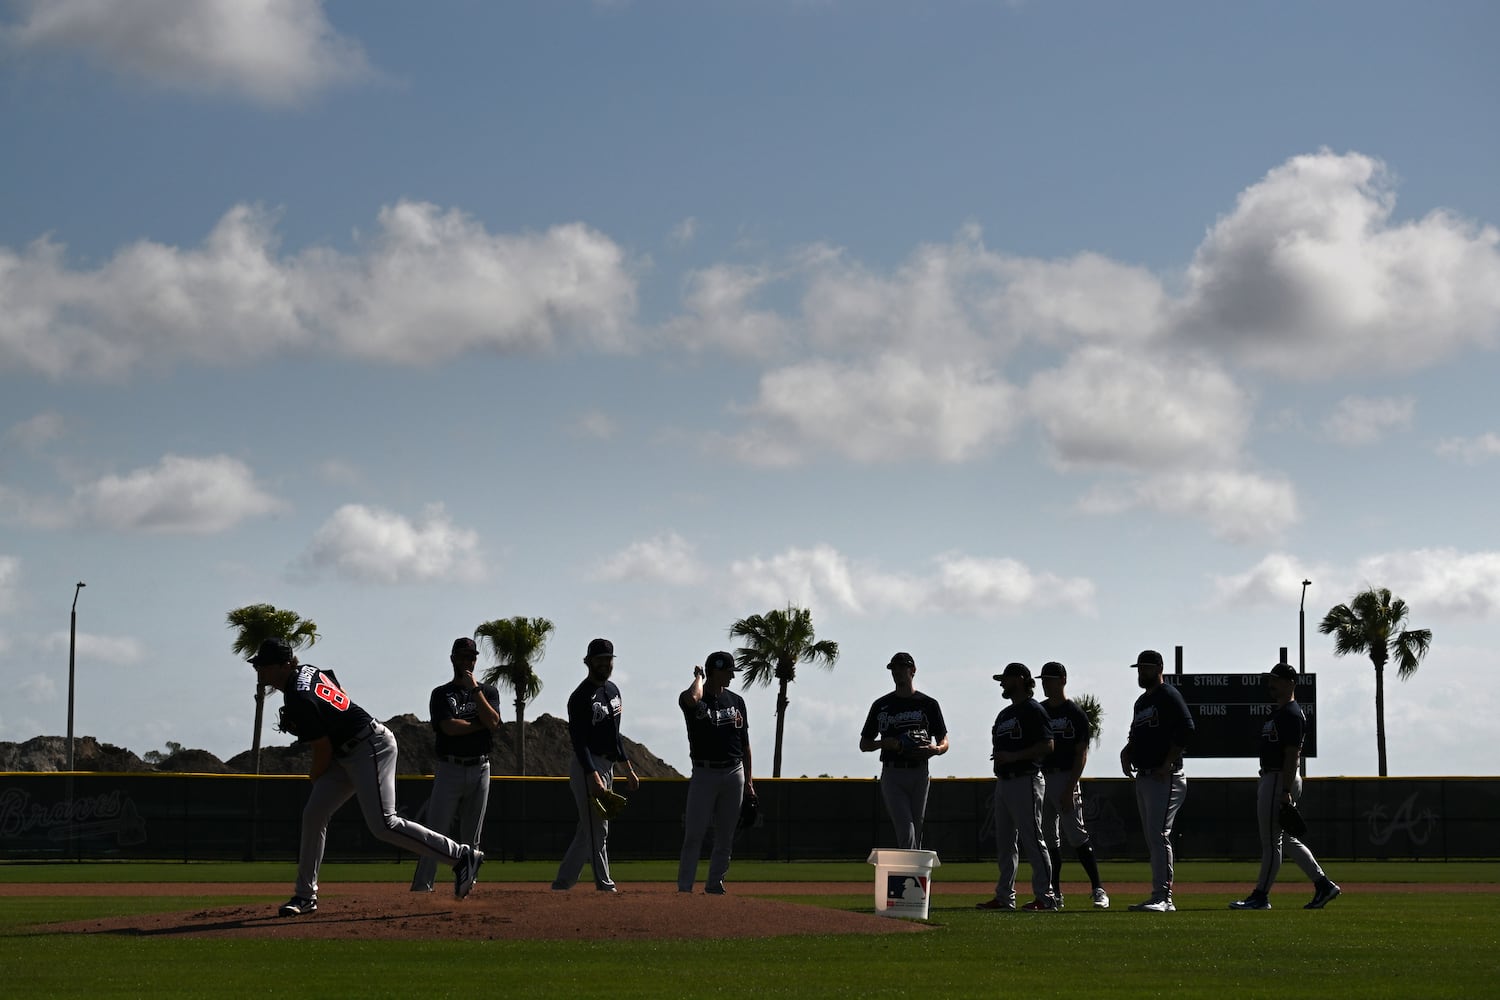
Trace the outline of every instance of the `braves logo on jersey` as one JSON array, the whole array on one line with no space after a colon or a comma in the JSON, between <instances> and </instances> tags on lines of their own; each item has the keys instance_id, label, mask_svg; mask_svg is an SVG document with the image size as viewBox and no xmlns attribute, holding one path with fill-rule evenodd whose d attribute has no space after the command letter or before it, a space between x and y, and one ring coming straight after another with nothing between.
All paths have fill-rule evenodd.
<instances>
[{"instance_id":1,"label":"braves logo on jersey","mask_svg":"<svg viewBox=\"0 0 1500 1000\"><path fill-rule=\"evenodd\" d=\"M1072 719L1064 715L1051 718L1050 723L1051 730L1054 740L1060 740L1073 741L1076 737L1076 731Z\"/></svg>"},{"instance_id":2,"label":"braves logo on jersey","mask_svg":"<svg viewBox=\"0 0 1500 1000\"><path fill-rule=\"evenodd\" d=\"M712 708L701 700L697 704L695 714L696 720L713 726L740 729L744 729L744 718L737 706L732 705L722 708Z\"/></svg>"},{"instance_id":3,"label":"braves logo on jersey","mask_svg":"<svg viewBox=\"0 0 1500 1000\"><path fill-rule=\"evenodd\" d=\"M610 717L620 715L622 710L622 698L618 695L606 702L596 700L591 703L592 722L596 725L606 722Z\"/></svg>"}]
</instances>

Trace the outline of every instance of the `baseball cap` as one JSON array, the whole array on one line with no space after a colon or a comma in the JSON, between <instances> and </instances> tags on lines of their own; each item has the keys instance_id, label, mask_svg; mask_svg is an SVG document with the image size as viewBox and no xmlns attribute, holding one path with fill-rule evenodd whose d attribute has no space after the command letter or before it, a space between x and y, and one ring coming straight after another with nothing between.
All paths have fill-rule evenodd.
<instances>
[{"instance_id":1,"label":"baseball cap","mask_svg":"<svg viewBox=\"0 0 1500 1000\"><path fill-rule=\"evenodd\" d=\"M588 644L586 658L601 657L614 657L613 645L611 641L603 638L596 638Z\"/></svg>"},{"instance_id":2,"label":"baseball cap","mask_svg":"<svg viewBox=\"0 0 1500 1000\"><path fill-rule=\"evenodd\" d=\"M472 638L466 637L461 637L453 641L450 655L463 657L476 656L478 652L476 643Z\"/></svg>"},{"instance_id":3,"label":"baseball cap","mask_svg":"<svg viewBox=\"0 0 1500 1000\"><path fill-rule=\"evenodd\" d=\"M1066 681L1067 677L1067 671L1064 665L1057 661L1049 661L1042 666L1039 676L1043 678L1053 677Z\"/></svg>"},{"instance_id":4,"label":"baseball cap","mask_svg":"<svg viewBox=\"0 0 1500 1000\"><path fill-rule=\"evenodd\" d=\"M1164 662L1162 656L1158 651L1148 649L1141 651L1132 667L1153 667L1159 670L1164 669Z\"/></svg>"},{"instance_id":5,"label":"baseball cap","mask_svg":"<svg viewBox=\"0 0 1500 1000\"><path fill-rule=\"evenodd\" d=\"M1284 662L1279 662L1267 671L1268 676L1272 676L1286 680L1296 681L1298 677L1297 669Z\"/></svg>"},{"instance_id":6,"label":"baseball cap","mask_svg":"<svg viewBox=\"0 0 1500 1000\"><path fill-rule=\"evenodd\" d=\"M1018 677L1030 682L1033 679L1028 667L1024 664L1019 662L1010 662L1000 674L993 675L994 680L999 681L1005 678L1014 677Z\"/></svg>"},{"instance_id":7,"label":"baseball cap","mask_svg":"<svg viewBox=\"0 0 1500 1000\"><path fill-rule=\"evenodd\" d=\"M287 640L280 638L268 638L262 641L255 655L247 661L256 666L290 663L294 657L292 646Z\"/></svg>"},{"instance_id":8,"label":"baseball cap","mask_svg":"<svg viewBox=\"0 0 1500 1000\"><path fill-rule=\"evenodd\" d=\"M916 665L911 654L906 652L897 652L891 658L886 668L890 669L898 665L908 667L914 670L916 669Z\"/></svg>"},{"instance_id":9,"label":"baseball cap","mask_svg":"<svg viewBox=\"0 0 1500 1000\"><path fill-rule=\"evenodd\" d=\"M716 669L728 669L733 672L739 669L734 658L730 653L722 651L709 653L704 662L705 671Z\"/></svg>"}]
</instances>

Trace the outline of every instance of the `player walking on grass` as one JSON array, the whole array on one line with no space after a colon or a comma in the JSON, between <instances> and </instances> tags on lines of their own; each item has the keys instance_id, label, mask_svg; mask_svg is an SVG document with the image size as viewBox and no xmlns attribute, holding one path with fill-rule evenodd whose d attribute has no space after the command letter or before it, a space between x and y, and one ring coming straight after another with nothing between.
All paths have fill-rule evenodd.
<instances>
[{"instance_id":1,"label":"player walking on grass","mask_svg":"<svg viewBox=\"0 0 1500 1000\"><path fill-rule=\"evenodd\" d=\"M1314 884L1314 897L1303 909L1321 909L1341 894L1342 889L1327 876L1308 847L1281 827L1280 809L1285 805L1295 805L1302 791L1299 763L1306 732L1306 716L1295 698L1297 670L1288 664L1279 662L1267 673L1267 682L1276 707L1262 727L1259 748L1259 777L1257 789L1257 820L1262 849L1261 869L1255 886L1247 897L1229 904L1232 910L1270 910L1269 894L1278 876L1284 853L1289 856Z\"/></svg>"},{"instance_id":2,"label":"player walking on grass","mask_svg":"<svg viewBox=\"0 0 1500 1000\"><path fill-rule=\"evenodd\" d=\"M1172 899L1174 871L1171 838L1176 816L1186 796L1187 783L1183 771L1183 755L1196 728L1182 694L1163 681L1164 663L1161 654L1154 650L1143 650L1134 665L1143 694L1137 698L1127 742L1119 754L1123 773L1133 778L1139 814L1150 857L1153 885L1151 898L1128 908L1135 911L1172 912L1176 909Z\"/></svg>"},{"instance_id":3,"label":"player walking on grass","mask_svg":"<svg viewBox=\"0 0 1500 1000\"><path fill-rule=\"evenodd\" d=\"M450 655L453 680L432 690L429 703L430 721L435 734L434 778L426 818L431 827L447 834L457 817L459 835L476 846L480 843L486 811L490 782L490 756L493 734L500 724L498 689L493 685L481 684L473 678L478 652L474 639L462 636L453 642ZM418 862L410 890L432 892L437 863L429 857Z\"/></svg>"},{"instance_id":4,"label":"player walking on grass","mask_svg":"<svg viewBox=\"0 0 1500 1000\"><path fill-rule=\"evenodd\" d=\"M1052 911L1058 908L1053 894L1051 863L1043 843L1041 826L1044 788L1039 762L1053 750L1050 721L1043 707L1032 697L1035 685L1027 666L1014 661L992 679L1001 682L1003 697L1012 703L999 713L992 729L993 758L996 781L993 806L993 823L998 855L999 875L993 899L976 904L977 909L1015 911L1015 882L1018 865L1018 840L1032 867L1033 900L1021 908L1029 912Z\"/></svg>"},{"instance_id":5,"label":"player walking on grass","mask_svg":"<svg viewBox=\"0 0 1500 1000\"><path fill-rule=\"evenodd\" d=\"M577 829L551 886L553 890L566 891L578 882L585 861L591 866L597 891L617 892L609 871L607 843L610 822L593 809L591 798L613 790L615 763L624 763L630 790L639 788L639 780L626 754L621 733L622 698L619 688L610 680L614 665L613 645L609 640L600 638L590 641L584 660L588 674L568 699L568 720L573 756L570 766L570 785L578 815Z\"/></svg>"},{"instance_id":6,"label":"player walking on grass","mask_svg":"<svg viewBox=\"0 0 1500 1000\"><path fill-rule=\"evenodd\" d=\"M1102 884L1089 834L1083 820L1083 804L1079 782L1086 766L1093 729L1086 713L1077 704L1066 697L1067 669L1061 662L1051 661L1041 667L1040 676L1045 696L1042 704L1050 719L1053 751L1041 761L1045 789L1043 831L1052 868L1052 888L1060 910L1065 897L1061 891L1061 841L1064 835L1075 851L1091 883L1091 900L1095 908L1108 909L1109 898Z\"/></svg>"},{"instance_id":7,"label":"player walking on grass","mask_svg":"<svg viewBox=\"0 0 1500 1000\"><path fill-rule=\"evenodd\" d=\"M879 698L872 704L861 732L860 747L862 752L880 751L881 771L879 782L883 800L895 830L897 847L908 850L920 848L930 784L929 762L932 757L946 753L949 747L948 732L939 703L932 697L916 690L914 683L916 665L910 653L897 652L887 666L896 689Z\"/></svg>"},{"instance_id":8,"label":"player walking on grass","mask_svg":"<svg viewBox=\"0 0 1500 1000\"><path fill-rule=\"evenodd\" d=\"M250 661L260 683L283 691L284 697L280 728L312 746L312 788L303 813L295 895L278 909L281 917L316 913L319 871L326 843L327 827L335 811L351 797L357 797L365 821L374 836L401 849L450 864L455 874L455 896L463 900L471 891L484 858L483 852L397 815L395 801L395 775L398 745L389 730L346 696L333 672L300 663L288 642L274 638L264 640Z\"/></svg>"},{"instance_id":9,"label":"player walking on grass","mask_svg":"<svg viewBox=\"0 0 1500 1000\"><path fill-rule=\"evenodd\" d=\"M692 768L686 803L684 838L680 854L677 884L679 892L692 893L705 834L712 827L713 844L704 892L718 896L725 893L724 881L731 861L733 840L744 799L755 799L746 704L741 696L727 689L738 668L731 653L720 651L709 654L702 668L695 666L693 682L678 698L686 722Z\"/></svg>"}]
</instances>

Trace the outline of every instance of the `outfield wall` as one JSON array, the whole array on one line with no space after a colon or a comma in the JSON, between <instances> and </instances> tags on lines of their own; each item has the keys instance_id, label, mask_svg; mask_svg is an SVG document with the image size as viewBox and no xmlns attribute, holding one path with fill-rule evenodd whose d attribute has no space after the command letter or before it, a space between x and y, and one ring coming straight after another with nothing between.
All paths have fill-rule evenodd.
<instances>
[{"instance_id":1,"label":"outfield wall","mask_svg":"<svg viewBox=\"0 0 1500 1000\"><path fill-rule=\"evenodd\" d=\"M0 773L0 859L292 860L296 856L300 815L309 785L304 777L232 775L108 774ZM1306 840L1320 857L1346 859L1448 859L1500 857L1493 834L1500 828L1500 778L1309 778L1301 804L1311 829ZM895 846L874 779L757 779L762 821L737 837L736 856L769 860L864 858L872 847ZM572 839L576 818L566 778L494 778L482 845L494 860L557 859ZM1179 859L1253 860L1260 856L1254 821L1255 778L1192 778L1174 837ZM923 845L950 861L988 859L996 855L989 816L993 779L949 779L932 781ZM626 814L612 825L610 848L613 859L675 859L681 841L686 779L649 779L631 796ZM1103 860L1144 860L1147 856L1130 781L1120 778L1084 780L1086 814L1097 854ZM393 860L404 856L370 834L352 802L338 812L329 830L328 860ZM399 812L422 819L431 779L404 776L396 781Z\"/></svg>"}]
</instances>

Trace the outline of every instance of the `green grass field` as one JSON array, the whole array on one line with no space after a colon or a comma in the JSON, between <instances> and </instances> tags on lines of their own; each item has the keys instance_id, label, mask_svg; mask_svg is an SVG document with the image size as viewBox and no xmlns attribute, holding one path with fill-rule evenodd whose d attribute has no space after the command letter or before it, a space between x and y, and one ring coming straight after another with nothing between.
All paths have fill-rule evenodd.
<instances>
[{"instance_id":1,"label":"green grass field","mask_svg":"<svg viewBox=\"0 0 1500 1000\"><path fill-rule=\"evenodd\" d=\"M129 936L37 934L34 925L95 916L197 909L263 898L269 906L284 899L292 868L286 864L162 864L0 865L0 882L265 882L263 897L0 897L0 981L6 997L237 997L241 996L460 997L516 994L530 998L795 997L937 998L1017 996L1283 998L1306 995L1397 998L1484 997L1500 993L1500 893L1394 891L1402 883L1500 883L1500 863L1411 864L1366 862L1329 865L1341 883L1385 883L1346 894L1324 912L1302 911L1306 885L1291 871L1271 913L1231 913L1225 894L1181 892L1176 915L1129 913L1122 897L1111 911L1076 910L1046 915L980 913L970 893L944 893L944 884L993 879L992 864L944 864L935 874L929 933L911 935L784 937L758 940L636 943L440 942L368 942L137 939ZM848 881L849 895L783 898L810 905L869 912L871 868L851 863L735 864L735 891L754 894L757 882ZM409 879L410 865L327 865L324 883ZM1186 863L1179 867L1180 882L1243 882L1255 873L1249 864ZM486 882L550 880L551 863L487 865ZM673 869L668 862L622 862L614 870L620 883L669 880ZM1106 882L1142 881L1145 865L1106 864Z\"/></svg>"}]
</instances>

